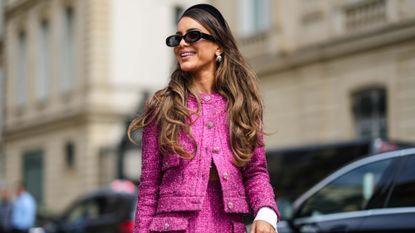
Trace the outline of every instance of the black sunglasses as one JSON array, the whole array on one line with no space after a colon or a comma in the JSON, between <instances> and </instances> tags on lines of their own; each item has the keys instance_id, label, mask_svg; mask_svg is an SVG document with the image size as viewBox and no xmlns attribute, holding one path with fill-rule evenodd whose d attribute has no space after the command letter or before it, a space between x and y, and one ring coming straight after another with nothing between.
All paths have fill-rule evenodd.
<instances>
[{"instance_id":1,"label":"black sunglasses","mask_svg":"<svg viewBox=\"0 0 415 233\"><path fill-rule=\"evenodd\" d=\"M179 45L181 40L184 39L186 43L193 43L203 38L204 39L209 40L215 42L215 41L214 37L208 34L203 33L199 31L190 31L184 35L180 35L176 34L177 35L172 35L166 38L166 42L167 46L171 47L175 47Z\"/></svg>"}]
</instances>

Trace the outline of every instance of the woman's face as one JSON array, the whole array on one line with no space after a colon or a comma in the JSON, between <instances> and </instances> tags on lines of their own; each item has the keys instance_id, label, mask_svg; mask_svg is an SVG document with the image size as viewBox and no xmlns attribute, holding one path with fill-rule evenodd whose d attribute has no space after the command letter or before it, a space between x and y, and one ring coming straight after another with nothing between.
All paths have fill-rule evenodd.
<instances>
[{"instance_id":1,"label":"woman's face","mask_svg":"<svg viewBox=\"0 0 415 233\"><path fill-rule=\"evenodd\" d=\"M216 67L216 54L220 54L220 49L218 45L212 41L208 40L202 38L202 39L190 44L184 41L184 39L181 40L179 45L174 48L175 55L178 62L182 71L188 72L193 74L197 73L206 72L214 72ZM211 34L208 30L199 23L193 19L189 17L182 17L177 26L177 34L184 35L190 31L196 30L207 34Z\"/></svg>"}]
</instances>

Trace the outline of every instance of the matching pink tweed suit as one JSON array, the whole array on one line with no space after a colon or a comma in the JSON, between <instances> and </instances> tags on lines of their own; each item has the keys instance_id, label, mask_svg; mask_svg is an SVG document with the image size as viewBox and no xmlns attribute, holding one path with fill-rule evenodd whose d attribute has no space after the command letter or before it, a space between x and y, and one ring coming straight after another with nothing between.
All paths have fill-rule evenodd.
<instances>
[{"instance_id":1,"label":"matching pink tweed suit","mask_svg":"<svg viewBox=\"0 0 415 233\"><path fill-rule=\"evenodd\" d=\"M241 169L232 163L232 152L230 144L229 129L227 120L226 99L218 94L201 94L201 112L192 116L194 122L191 126L192 134L198 144L194 158L190 160L183 159L174 154L160 155L158 144L158 133L157 126L153 123L144 128L142 140L142 169L137 203L134 233L165 232L201 232L205 233L216 232L234 232L239 233L246 232L241 215L249 213L251 208L255 216L261 207L271 207L279 216L273 190L270 184L267 169L264 147L257 147L249 164ZM213 184L209 179L209 173L213 162L216 167L220 182ZM191 140L183 134L179 136L183 147L189 151L193 150ZM192 95L188 100L188 107L197 110L197 101Z\"/></svg>"}]
</instances>

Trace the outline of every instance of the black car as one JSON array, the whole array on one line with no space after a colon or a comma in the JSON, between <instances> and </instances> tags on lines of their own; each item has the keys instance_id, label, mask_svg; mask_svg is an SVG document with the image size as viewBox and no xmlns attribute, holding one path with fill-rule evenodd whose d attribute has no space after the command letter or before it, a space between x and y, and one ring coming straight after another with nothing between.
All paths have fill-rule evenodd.
<instances>
[{"instance_id":1,"label":"black car","mask_svg":"<svg viewBox=\"0 0 415 233\"><path fill-rule=\"evenodd\" d=\"M415 148L409 148L370 156L352 163L340 169L317 184L294 202L291 217L277 224L279 233L286 233L299 232L303 233L332 232L396 232L415 232Z\"/></svg>"},{"instance_id":2,"label":"black car","mask_svg":"<svg viewBox=\"0 0 415 233\"><path fill-rule=\"evenodd\" d=\"M44 226L42 230L46 233L133 233L133 222L135 209L136 197L135 192L122 192L111 189L103 189L83 196L77 200L60 216Z\"/></svg>"}]
</instances>

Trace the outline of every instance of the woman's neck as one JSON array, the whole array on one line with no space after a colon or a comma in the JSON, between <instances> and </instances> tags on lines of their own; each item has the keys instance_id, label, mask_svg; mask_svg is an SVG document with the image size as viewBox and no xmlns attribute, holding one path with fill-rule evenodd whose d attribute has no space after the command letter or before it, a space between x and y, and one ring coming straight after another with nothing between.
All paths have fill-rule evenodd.
<instances>
[{"instance_id":1,"label":"woman's neck","mask_svg":"<svg viewBox=\"0 0 415 233\"><path fill-rule=\"evenodd\" d=\"M196 74L193 74L192 77L192 84L195 89L198 90L199 93L204 93L209 94L213 92L214 80L214 73L212 72L200 72Z\"/></svg>"}]
</instances>

